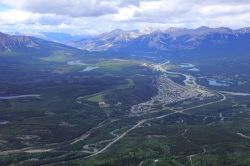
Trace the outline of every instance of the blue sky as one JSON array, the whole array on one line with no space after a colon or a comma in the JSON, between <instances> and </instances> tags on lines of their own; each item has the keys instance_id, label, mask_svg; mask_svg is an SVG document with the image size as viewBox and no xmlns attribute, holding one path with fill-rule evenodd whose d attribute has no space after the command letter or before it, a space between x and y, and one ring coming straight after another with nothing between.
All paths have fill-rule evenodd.
<instances>
[{"instance_id":1,"label":"blue sky","mask_svg":"<svg viewBox=\"0 0 250 166\"><path fill-rule=\"evenodd\" d=\"M7 10L11 8L9 7L8 6L4 4L0 4L0 12L6 11Z\"/></svg>"},{"instance_id":2,"label":"blue sky","mask_svg":"<svg viewBox=\"0 0 250 166\"><path fill-rule=\"evenodd\" d=\"M196 28L200 26L221 27L221 26L230 27L234 29L244 27L250 26L250 0L53 0L53 4L50 0L0 0L0 31L5 32L14 32L37 33L44 31L49 32L64 32L74 34L97 34L119 28L127 30L134 29L166 29L170 27L177 27Z\"/></svg>"}]
</instances>

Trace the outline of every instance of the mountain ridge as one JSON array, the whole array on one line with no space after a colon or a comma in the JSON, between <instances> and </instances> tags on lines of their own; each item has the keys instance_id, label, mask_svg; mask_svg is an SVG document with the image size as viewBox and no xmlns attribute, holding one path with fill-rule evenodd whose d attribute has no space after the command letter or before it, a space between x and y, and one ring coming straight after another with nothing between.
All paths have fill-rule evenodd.
<instances>
[{"instance_id":1,"label":"mountain ridge","mask_svg":"<svg viewBox=\"0 0 250 166\"><path fill-rule=\"evenodd\" d=\"M139 30L125 31L120 29L114 30L110 32L101 34L91 39L85 39L68 43L71 46L79 48L84 50L91 51L119 51L126 48L127 49L135 49L134 46L146 47L150 50L157 51L155 50L162 51L173 50L173 48L186 49L191 49L196 48L201 45L202 40L210 37L216 35L220 37L220 41L227 41L227 37L237 37L237 36L250 34L250 28L247 27L234 30L226 27L211 28L203 26L195 29L181 28L171 28L164 30L156 30L145 33Z\"/></svg>"},{"instance_id":2,"label":"mountain ridge","mask_svg":"<svg viewBox=\"0 0 250 166\"><path fill-rule=\"evenodd\" d=\"M0 51L14 51L19 49L27 48L40 49L43 44L53 45L57 47L63 47L71 49L78 49L61 43L43 39L36 37L24 35L11 35L4 33L0 32Z\"/></svg>"},{"instance_id":3,"label":"mountain ridge","mask_svg":"<svg viewBox=\"0 0 250 166\"><path fill-rule=\"evenodd\" d=\"M10 51L14 49L24 47L29 48L33 48L38 47L38 43L37 45L36 42L33 41L31 37L25 36L20 36L10 35L3 33L0 32L0 51Z\"/></svg>"},{"instance_id":4,"label":"mountain ridge","mask_svg":"<svg viewBox=\"0 0 250 166\"><path fill-rule=\"evenodd\" d=\"M22 35L11 35L3 33L0 32L0 58L3 59L7 59L14 60L14 58L17 62L21 62L28 63L32 60L34 62L40 62L44 61L60 63L64 63L70 60L73 60L84 55L89 55L88 51L81 50L77 48L59 43L46 40L34 37Z\"/></svg>"}]
</instances>

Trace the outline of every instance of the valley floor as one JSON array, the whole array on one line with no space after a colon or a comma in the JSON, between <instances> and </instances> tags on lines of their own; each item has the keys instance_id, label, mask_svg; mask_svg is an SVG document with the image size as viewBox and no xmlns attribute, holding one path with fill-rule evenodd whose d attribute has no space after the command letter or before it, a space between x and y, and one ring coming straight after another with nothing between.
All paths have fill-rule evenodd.
<instances>
[{"instance_id":1,"label":"valley floor","mask_svg":"<svg viewBox=\"0 0 250 166\"><path fill-rule=\"evenodd\" d=\"M149 85L156 87L156 93L152 93L150 98L145 98L141 101L134 104L131 100L128 107L123 106L128 99L121 95L126 95L131 89L136 90L136 85L142 80L135 80L139 77L133 77L130 75L124 81L116 86L90 93L87 95L74 94L70 102L74 102L74 106L70 105L69 110L72 106L75 110L76 116L72 121L67 121L67 116L58 125L73 132L82 130L76 128L75 120L79 121L78 125L82 123L83 119L78 119L85 113L78 110L87 109L95 110L88 121L91 125L81 133L76 136L70 137L57 141L34 143L43 138L36 136L35 132L28 135L18 136L22 143L26 143L26 147L22 147L17 149L11 148L6 148L0 152L0 162L7 165L113 165L161 165L165 163L169 163L169 165L208 165L225 165L233 163L243 164L248 164L250 148L249 136L250 130L249 97L248 93L222 91L210 89L197 83L196 77L190 74L174 71L171 72L165 68L166 63L160 64L149 64L143 63L144 68L135 69L141 73L137 73L145 83L148 76L144 78L145 70L157 73L150 74L154 79L155 83ZM44 95L22 95L18 96L1 97L2 103L21 98L24 103L35 100L39 101L43 99ZM31 117L33 125L36 123L32 120L41 119L48 121L47 117L53 116L57 112L47 112L45 119L44 116ZM114 115L114 109L123 111L127 109L126 114ZM173 76L176 78L183 77L182 84L174 80ZM132 91L129 95L139 99ZM146 91L147 84L139 91ZM80 79L80 76L72 76L76 79ZM50 99L57 101L59 99L51 97ZM4 140L0 140L0 144L5 144ZM96 119L96 122L91 122L91 119ZM46 128L55 127L47 125ZM49 124L54 124L53 119ZM40 129L38 133L46 129ZM11 130L9 129L6 124L6 130ZM17 121L22 124L22 120ZM45 130L47 135L49 130ZM237 156L241 156L239 161Z\"/></svg>"}]
</instances>

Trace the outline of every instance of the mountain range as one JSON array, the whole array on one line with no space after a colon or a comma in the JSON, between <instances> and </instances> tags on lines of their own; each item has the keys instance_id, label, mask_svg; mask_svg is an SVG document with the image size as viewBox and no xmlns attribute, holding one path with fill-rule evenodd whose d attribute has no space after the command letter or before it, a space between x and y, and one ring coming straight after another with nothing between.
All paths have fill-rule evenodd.
<instances>
[{"instance_id":1,"label":"mountain range","mask_svg":"<svg viewBox=\"0 0 250 166\"><path fill-rule=\"evenodd\" d=\"M249 44L250 42L250 28L245 28L234 30L224 27L217 28L201 27L196 29L178 28L170 28L166 30L161 30L139 31L141 30L126 31L118 29L89 38L84 38L80 40L71 42L67 42L67 44L61 44L57 42L45 40L39 38L21 35L11 35L0 33L0 54L30 54L38 56L55 56L55 53L59 54L63 56L67 55L68 56L90 52L115 53L115 54L143 56L148 55L152 56L159 55L177 55L190 54L194 55L201 54L213 55L217 54L246 55L250 50Z\"/></svg>"},{"instance_id":2,"label":"mountain range","mask_svg":"<svg viewBox=\"0 0 250 166\"><path fill-rule=\"evenodd\" d=\"M118 29L107 33L102 34L90 39L84 39L68 43L70 45L84 50L93 51L110 51L114 52L134 54L147 53L152 53L171 52L202 49L204 50L213 48L219 50L230 49L248 49L250 41L250 28L245 28L234 30L225 27L215 28L204 27L200 27L196 29L178 28L170 28L166 30L160 30L148 31L144 32L137 30L130 31L126 31Z\"/></svg>"},{"instance_id":3,"label":"mountain range","mask_svg":"<svg viewBox=\"0 0 250 166\"><path fill-rule=\"evenodd\" d=\"M75 41L81 40L88 39L92 38L92 35L88 35L74 34L59 32L35 32L37 33L29 32L8 32L8 34L18 36L31 36L45 40L51 41L63 44L66 44L70 42Z\"/></svg>"},{"instance_id":4,"label":"mountain range","mask_svg":"<svg viewBox=\"0 0 250 166\"><path fill-rule=\"evenodd\" d=\"M0 33L0 56L3 55L19 55L32 56L37 58L41 57L58 56L64 54L64 56L70 56L79 54L86 53L86 51L83 51L73 47L65 45L59 43L41 39L39 38L29 36L21 35L11 35L3 33Z\"/></svg>"},{"instance_id":5,"label":"mountain range","mask_svg":"<svg viewBox=\"0 0 250 166\"><path fill-rule=\"evenodd\" d=\"M31 37L23 36L13 36L2 33L0 33L0 51L8 51L15 50L19 48L38 48L39 46Z\"/></svg>"}]
</instances>

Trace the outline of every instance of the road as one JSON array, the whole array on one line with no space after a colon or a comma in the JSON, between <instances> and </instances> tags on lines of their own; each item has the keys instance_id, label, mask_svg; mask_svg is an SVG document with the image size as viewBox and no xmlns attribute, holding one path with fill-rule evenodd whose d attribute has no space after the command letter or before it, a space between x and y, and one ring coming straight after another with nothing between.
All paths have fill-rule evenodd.
<instances>
[{"instance_id":1,"label":"road","mask_svg":"<svg viewBox=\"0 0 250 166\"><path fill-rule=\"evenodd\" d=\"M93 155L87 156L87 158L90 157L95 156L105 151L106 150L115 143L120 140L124 137L131 131L135 129L141 125L141 124L145 123L145 120L142 120L140 121L135 125L131 128L126 131L111 142L102 149L98 151L97 152L92 154Z\"/></svg>"},{"instance_id":2,"label":"road","mask_svg":"<svg viewBox=\"0 0 250 166\"><path fill-rule=\"evenodd\" d=\"M218 91L221 93L222 93L235 96L250 96L250 93L234 92L222 91Z\"/></svg>"},{"instance_id":3,"label":"road","mask_svg":"<svg viewBox=\"0 0 250 166\"><path fill-rule=\"evenodd\" d=\"M123 138L130 132L137 128L144 123L147 122L158 119L161 119L178 113L182 113L186 111L194 109L199 108L210 105L222 102L226 100L226 96L223 93L219 92L215 92L218 94L221 96L222 96L222 98L216 101L211 102L203 104L196 106L191 107L181 110L177 110L179 111L171 110L174 111L174 112L159 116L152 118L144 119L140 121L132 127L116 138L111 142L103 148L100 150L86 157L87 158L98 155L99 154L104 152L105 151L114 144ZM186 77L185 84L191 86L187 83L190 79L192 82L191 88L192 87L200 88L201 86L197 84L194 77L184 74L176 72L168 72L165 70L162 72L166 73L182 75ZM161 66L165 64L165 63L161 64L157 66L163 67Z\"/></svg>"},{"instance_id":4,"label":"road","mask_svg":"<svg viewBox=\"0 0 250 166\"><path fill-rule=\"evenodd\" d=\"M165 114L166 115L157 116L152 118L144 119L141 120L120 135L115 138L104 147L101 149L83 158L88 158L99 155L100 154L104 152L113 145L122 139L128 134L139 127L143 124L147 122L155 120L162 119L169 116L179 113L183 113L186 111L199 108L210 105L222 102L225 100L226 100L226 96L221 92L215 92L218 94L223 98L216 100L218 101L213 101L208 103L202 104L195 106L187 108L180 110L177 111L177 110L172 109L173 112ZM68 142L71 144L71 145L79 142L85 139L90 135L91 131L102 126L103 126L104 123L101 123L99 124L88 132ZM200 88L200 85L198 85L191 75L192 79L192 87ZM191 78L186 75L181 73L173 72L166 72L165 70L165 73L169 73L182 75L186 77L186 80ZM21 151L27 150L27 149L22 149ZM32 150L36 150L37 149L30 149ZM56 152L55 150L54 152Z\"/></svg>"},{"instance_id":5,"label":"road","mask_svg":"<svg viewBox=\"0 0 250 166\"><path fill-rule=\"evenodd\" d=\"M137 128L144 123L147 122L158 119L161 119L178 113L182 113L186 111L194 109L199 108L210 105L222 102L226 100L226 96L224 94L220 93L217 94L220 94L222 97L222 99L215 101L203 104L196 106L195 106L181 110L170 113L160 116L152 118L146 119L144 119L140 121L132 127L119 136L107 145L102 149L84 158L87 158L98 155L99 154L104 152L105 151L114 144L126 136L128 133Z\"/></svg>"}]
</instances>

